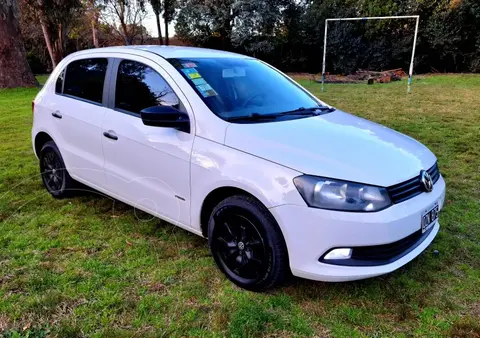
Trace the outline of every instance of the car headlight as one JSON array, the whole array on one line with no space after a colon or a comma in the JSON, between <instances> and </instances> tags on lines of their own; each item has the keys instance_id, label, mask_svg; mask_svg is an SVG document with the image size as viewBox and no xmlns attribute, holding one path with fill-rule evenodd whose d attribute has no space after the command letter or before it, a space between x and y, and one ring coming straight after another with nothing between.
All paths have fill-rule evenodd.
<instances>
[{"instance_id":1,"label":"car headlight","mask_svg":"<svg viewBox=\"0 0 480 338\"><path fill-rule=\"evenodd\" d=\"M378 211L392 205L386 188L333 179L304 175L294 178L293 182L307 204L311 207L333 210L349 211L358 212L358 211L369 212Z\"/></svg>"}]
</instances>

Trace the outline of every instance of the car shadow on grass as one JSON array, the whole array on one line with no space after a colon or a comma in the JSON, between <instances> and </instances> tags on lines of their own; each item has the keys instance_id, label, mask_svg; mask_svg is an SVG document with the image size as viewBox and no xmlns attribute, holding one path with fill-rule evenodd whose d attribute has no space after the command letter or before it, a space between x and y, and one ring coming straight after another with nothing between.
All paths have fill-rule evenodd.
<instances>
[{"instance_id":1,"label":"car shadow on grass","mask_svg":"<svg viewBox=\"0 0 480 338\"><path fill-rule=\"evenodd\" d=\"M110 212L112 218L119 218L125 215L133 214L137 222L142 223L151 223L151 227L143 234L147 236L151 236L160 229L163 229L166 234L180 234L184 235L192 240L192 246L197 247L203 246L208 250L208 244L206 240L167 221L161 219L157 217L103 193L95 189L77 182L77 187L74 189L73 198L77 198L83 203L87 203L95 206L100 209L97 213L105 213ZM135 232L135 226L131 231L134 236L138 236L139 234Z\"/></svg>"}]
</instances>

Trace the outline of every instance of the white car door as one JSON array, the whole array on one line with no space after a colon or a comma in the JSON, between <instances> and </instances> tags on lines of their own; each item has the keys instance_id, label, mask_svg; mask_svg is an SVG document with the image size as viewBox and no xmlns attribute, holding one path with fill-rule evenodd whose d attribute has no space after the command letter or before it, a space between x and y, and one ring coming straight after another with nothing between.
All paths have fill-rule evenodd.
<instances>
[{"instance_id":1,"label":"white car door","mask_svg":"<svg viewBox=\"0 0 480 338\"><path fill-rule=\"evenodd\" d=\"M117 59L112 72L109 104L103 124L103 146L105 162L104 167L108 190L119 198L136 207L167 219L178 225L190 226L190 158L194 137L194 116L188 101L179 88L164 69L155 61L139 56L130 55L127 59ZM191 128L189 133L171 128L145 126L139 114L142 109L157 105L171 105L189 114Z\"/></svg>"},{"instance_id":2,"label":"white car door","mask_svg":"<svg viewBox=\"0 0 480 338\"><path fill-rule=\"evenodd\" d=\"M61 72L56 82L55 94L55 100L51 100L50 111L50 118L56 121L55 137L69 172L72 177L93 186L105 187L105 176L103 170L103 158L101 126L106 110L103 104L104 100L104 86L109 59L104 57L90 57L71 61Z\"/></svg>"}]
</instances>

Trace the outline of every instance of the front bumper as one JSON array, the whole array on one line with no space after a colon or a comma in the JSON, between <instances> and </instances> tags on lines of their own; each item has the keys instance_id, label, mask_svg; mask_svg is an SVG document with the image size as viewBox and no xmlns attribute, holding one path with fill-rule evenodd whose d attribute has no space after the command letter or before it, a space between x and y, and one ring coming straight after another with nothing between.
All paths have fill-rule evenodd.
<instances>
[{"instance_id":1,"label":"front bumper","mask_svg":"<svg viewBox=\"0 0 480 338\"><path fill-rule=\"evenodd\" d=\"M369 246L389 244L400 240L419 230L421 226L421 215L437 201L440 211L443 207L445 195L445 182L441 176L436 183L432 192L422 194L378 212L370 213L356 213L325 210L293 205L286 205L270 208L283 233L287 246L291 271L294 275L305 278L322 281L348 281L373 277L391 272L406 264L421 253L432 241L439 230L439 222L435 223L426 238L413 249L398 259L385 265L367 266L346 266L329 264L318 261L324 254L332 248Z\"/></svg>"}]
</instances>

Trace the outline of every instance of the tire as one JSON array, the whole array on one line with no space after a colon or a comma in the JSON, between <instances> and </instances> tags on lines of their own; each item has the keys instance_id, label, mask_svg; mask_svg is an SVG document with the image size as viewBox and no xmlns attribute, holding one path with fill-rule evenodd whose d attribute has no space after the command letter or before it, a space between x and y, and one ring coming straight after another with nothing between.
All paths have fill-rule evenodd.
<instances>
[{"instance_id":1,"label":"tire","mask_svg":"<svg viewBox=\"0 0 480 338\"><path fill-rule=\"evenodd\" d=\"M283 236L274 218L264 206L254 198L243 195L236 195L227 198L218 204L213 210L208 223L208 239L211 252L218 267L231 281L240 287L253 291L262 291L280 285L289 274L288 253Z\"/></svg>"},{"instance_id":2,"label":"tire","mask_svg":"<svg viewBox=\"0 0 480 338\"><path fill-rule=\"evenodd\" d=\"M39 156L40 171L43 183L48 192L54 197L59 199L72 196L75 189L75 182L71 177L65 167L65 164L58 148L53 141L48 141L42 146Z\"/></svg>"}]
</instances>

